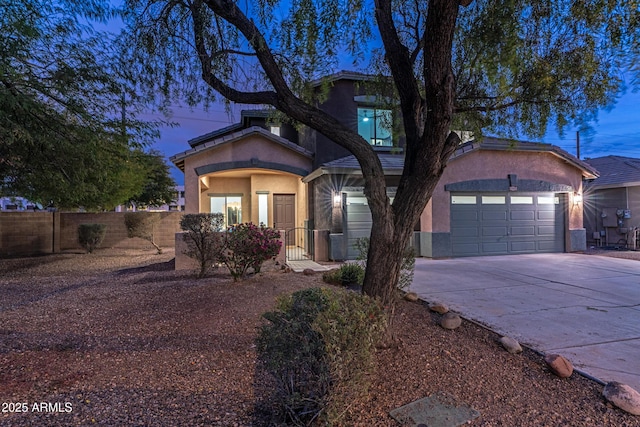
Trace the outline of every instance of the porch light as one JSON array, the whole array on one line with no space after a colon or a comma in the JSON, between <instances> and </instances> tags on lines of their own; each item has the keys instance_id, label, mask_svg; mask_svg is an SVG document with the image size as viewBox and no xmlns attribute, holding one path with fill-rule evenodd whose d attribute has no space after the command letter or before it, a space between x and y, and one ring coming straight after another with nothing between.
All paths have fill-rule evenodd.
<instances>
[{"instance_id":1,"label":"porch light","mask_svg":"<svg viewBox=\"0 0 640 427\"><path fill-rule=\"evenodd\" d=\"M341 204L342 198L341 194L339 193L335 193L333 197L333 204L337 206Z\"/></svg>"},{"instance_id":2,"label":"porch light","mask_svg":"<svg viewBox=\"0 0 640 427\"><path fill-rule=\"evenodd\" d=\"M583 199L583 198L582 194L578 193L574 193L573 197L573 201L574 205L578 205L578 204L582 203Z\"/></svg>"}]
</instances>

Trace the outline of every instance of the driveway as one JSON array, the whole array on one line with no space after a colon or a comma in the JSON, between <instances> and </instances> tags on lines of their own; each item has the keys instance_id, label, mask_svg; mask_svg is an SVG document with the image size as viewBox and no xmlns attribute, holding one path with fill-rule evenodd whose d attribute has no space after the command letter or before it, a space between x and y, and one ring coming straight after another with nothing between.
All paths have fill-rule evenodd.
<instances>
[{"instance_id":1,"label":"driveway","mask_svg":"<svg viewBox=\"0 0 640 427\"><path fill-rule=\"evenodd\" d=\"M613 380L626 383L640 392L640 262L601 256L564 254L547 254L462 258L442 260L417 259L412 289L425 301L445 303L452 310L501 334L513 337L521 343L544 353L558 353L570 360L576 369L605 382Z\"/></svg>"}]
</instances>

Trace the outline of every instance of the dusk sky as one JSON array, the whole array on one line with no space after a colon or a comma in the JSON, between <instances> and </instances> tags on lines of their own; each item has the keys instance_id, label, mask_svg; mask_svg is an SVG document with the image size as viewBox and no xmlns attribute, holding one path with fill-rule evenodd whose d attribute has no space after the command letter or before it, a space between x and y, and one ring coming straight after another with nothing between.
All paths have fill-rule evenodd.
<instances>
[{"instance_id":1,"label":"dusk sky","mask_svg":"<svg viewBox=\"0 0 640 427\"><path fill-rule=\"evenodd\" d=\"M590 136L581 134L581 159L612 155L640 158L640 93L627 92L618 101L611 111L601 111L597 123L593 124L594 133ZM161 129L161 137L154 147L165 153L167 157L190 149L187 141L193 138L239 121L241 108L237 108L232 117L227 116L222 105L213 105L208 113L199 109L192 110L186 106L173 108L173 116L170 120L180 123L179 127ZM572 154L576 155L576 132L572 129L568 130L562 139L556 132L554 128L550 126L550 130L542 142L553 144ZM172 172L176 182L181 186L184 182L183 173L173 166ZM150 114L140 117L144 119L160 118L159 115ZM259 108L249 106L246 108Z\"/></svg>"}]
</instances>

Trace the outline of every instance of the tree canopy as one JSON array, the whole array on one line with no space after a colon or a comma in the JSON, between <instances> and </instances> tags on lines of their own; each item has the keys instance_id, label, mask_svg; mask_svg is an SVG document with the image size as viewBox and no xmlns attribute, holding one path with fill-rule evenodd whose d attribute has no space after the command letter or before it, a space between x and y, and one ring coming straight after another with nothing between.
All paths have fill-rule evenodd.
<instances>
[{"instance_id":1,"label":"tree canopy","mask_svg":"<svg viewBox=\"0 0 640 427\"><path fill-rule=\"evenodd\" d=\"M129 203L138 207L155 206L159 206L171 203L176 197L176 183L170 173L169 167L166 162L162 153L156 150L151 150L147 152L139 151L136 152L137 160L143 167L146 173L146 178L142 190L129 199Z\"/></svg>"},{"instance_id":2,"label":"tree canopy","mask_svg":"<svg viewBox=\"0 0 640 427\"><path fill-rule=\"evenodd\" d=\"M62 208L109 209L125 201L142 188L146 172L136 160L134 150L149 142L156 134L156 125L135 120L135 115L141 106L112 37L94 30L90 22L104 22L118 13L107 0L84 1L76 0L25 0L18 2L0 2L0 193L25 197L33 201Z\"/></svg>"},{"instance_id":3,"label":"tree canopy","mask_svg":"<svg viewBox=\"0 0 640 427\"><path fill-rule=\"evenodd\" d=\"M364 291L389 302L398 277L402 254L415 225L459 140L452 129L499 134L503 136L541 136L551 122L561 130L570 124L583 124L594 118L599 109L611 104L624 87L623 73L628 65L637 62L640 12L637 1L607 0L549 0L532 2L521 0L374 0L265 0L245 1L221 0L126 0L132 42L127 45L136 48L141 79L148 91L169 97L180 92L194 103L209 99L212 90L234 103L270 105L294 120L320 132L354 154L361 166L373 222ZM357 132L318 108L310 82L339 69L346 55L354 62L354 68L379 75L387 86L392 83L406 138L404 171L392 206L387 198L383 168L374 150Z\"/></svg>"}]
</instances>

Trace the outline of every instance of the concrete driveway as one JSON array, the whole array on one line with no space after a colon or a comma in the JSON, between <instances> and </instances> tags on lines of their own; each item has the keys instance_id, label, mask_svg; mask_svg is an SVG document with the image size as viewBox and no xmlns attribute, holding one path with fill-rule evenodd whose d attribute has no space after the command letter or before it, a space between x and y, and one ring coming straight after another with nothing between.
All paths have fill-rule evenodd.
<instances>
[{"instance_id":1,"label":"concrete driveway","mask_svg":"<svg viewBox=\"0 0 640 427\"><path fill-rule=\"evenodd\" d=\"M442 260L417 259L412 289L425 301L446 303L451 310L486 326L500 334L511 336L523 344L545 353L558 353L570 360L575 368L605 382L614 380L625 383L640 391L640 262L601 256L574 254L538 254L526 255L462 258Z\"/></svg>"}]
</instances>

